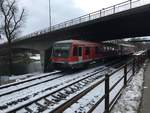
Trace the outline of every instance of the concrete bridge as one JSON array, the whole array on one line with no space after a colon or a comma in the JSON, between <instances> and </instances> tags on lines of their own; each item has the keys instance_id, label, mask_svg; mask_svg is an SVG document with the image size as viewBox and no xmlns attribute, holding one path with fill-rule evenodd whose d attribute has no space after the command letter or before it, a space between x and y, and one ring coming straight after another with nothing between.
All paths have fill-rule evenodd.
<instances>
[{"instance_id":1,"label":"concrete bridge","mask_svg":"<svg viewBox=\"0 0 150 113\"><path fill-rule=\"evenodd\" d=\"M34 49L40 51L41 58L41 62L43 66L44 70L45 58L52 53L49 50L54 42L59 40L72 39L89 40L98 42L108 40L119 39L143 36L150 36L150 4L146 2L143 1L145 0L130 0L119 4L94 12L62 23L52 26L43 30L39 31L33 33L15 40L14 40L13 44L13 48L21 48ZM6 48L7 44L4 44L0 46L2 52Z\"/></svg>"}]
</instances>

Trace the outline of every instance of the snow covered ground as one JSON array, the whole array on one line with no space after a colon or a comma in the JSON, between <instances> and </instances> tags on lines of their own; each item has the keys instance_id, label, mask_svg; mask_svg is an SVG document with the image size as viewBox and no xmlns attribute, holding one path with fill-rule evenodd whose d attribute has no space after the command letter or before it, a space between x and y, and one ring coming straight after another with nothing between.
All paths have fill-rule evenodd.
<instances>
[{"instance_id":1,"label":"snow covered ground","mask_svg":"<svg viewBox=\"0 0 150 113\"><path fill-rule=\"evenodd\" d=\"M128 85L123 92L122 96L121 97L117 102L117 104L116 104L111 112L112 113L137 113L138 111L142 96L143 82L145 81L143 80L144 74L144 69L146 66L146 64L144 64L143 68L141 68L139 72L133 77L131 81Z\"/></svg>"}]
</instances>

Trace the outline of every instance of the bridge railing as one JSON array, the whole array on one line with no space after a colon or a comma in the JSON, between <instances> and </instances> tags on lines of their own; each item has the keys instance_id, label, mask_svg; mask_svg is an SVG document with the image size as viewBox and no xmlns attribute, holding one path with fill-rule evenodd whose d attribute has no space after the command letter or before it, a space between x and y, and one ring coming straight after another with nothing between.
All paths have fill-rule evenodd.
<instances>
[{"instance_id":1,"label":"bridge railing","mask_svg":"<svg viewBox=\"0 0 150 113\"><path fill-rule=\"evenodd\" d=\"M22 37L16 40L21 40L27 38L33 37L43 34L53 31L58 30L60 29L69 27L75 25L86 22L92 20L96 19L110 15L124 11L134 8L150 3L148 0L130 0L123 2L112 6L110 7L104 8L98 11L90 13L86 15L84 15L80 17L66 21L62 23L58 24L55 25L39 31L37 31Z\"/></svg>"}]
</instances>

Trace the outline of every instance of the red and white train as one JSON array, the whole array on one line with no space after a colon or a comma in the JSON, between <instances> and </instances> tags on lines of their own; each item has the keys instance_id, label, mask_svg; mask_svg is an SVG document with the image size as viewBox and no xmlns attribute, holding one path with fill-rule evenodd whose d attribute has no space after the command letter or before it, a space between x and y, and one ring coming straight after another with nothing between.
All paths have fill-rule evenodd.
<instances>
[{"instance_id":1,"label":"red and white train","mask_svg":"<svg viewBox=\"0 0 150 113\"><path fill-rule=\"evenodd\" d=\"M130 54L134 51L133 50L131 47L119 45L108 43L103 44L79 40L66 40L62 41L59 41L53 44L52 54L50 59L52 64L54 67L67 68L79 68L85 66L91 62L94 61L101 60L107 58L116 56L125 54L124 55Z\"/></svg>"}]
</instances>

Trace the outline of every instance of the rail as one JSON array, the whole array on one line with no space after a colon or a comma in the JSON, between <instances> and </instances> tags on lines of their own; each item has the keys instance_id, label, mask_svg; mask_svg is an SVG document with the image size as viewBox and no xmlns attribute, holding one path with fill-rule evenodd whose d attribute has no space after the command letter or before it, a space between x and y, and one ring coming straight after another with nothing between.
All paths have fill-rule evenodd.
<instances>
[{"instance_id":1,"label":"rail","mask_svg":"<svg viewBox=\"0 0 150 113\"><path fill-rule=\"evenodd\" d=\"M17 85L28 82L35 80L40 79L44 77L46 77L57 74L62 73L59 71L55 71L47 74L41 75L43 76L38 76L27 79L21 81L8 84L0 86L0 89L6 88Z\"/></svg>"},{"instance_id":2,"label":"rail","mask_svg":"<svg viewBox=\"0 0 150 113\"><path fill-rule=\"evenodd\" d=\"M103 17L117 13L128 10L144 5L149 4L149 2L145 0L130 0L123 2L112 6L110 7L104 8L100 10L84 15L77 18L66 21L59 24L57 24L53 26L49 27L39 31L34 32L25 36L18 38L15 40L13 41L18 41L24 39L33 37L44 34L50 32L64 28L65 28L75 25L89 21L97 19Z\"/></svg>"}]
</instances>

